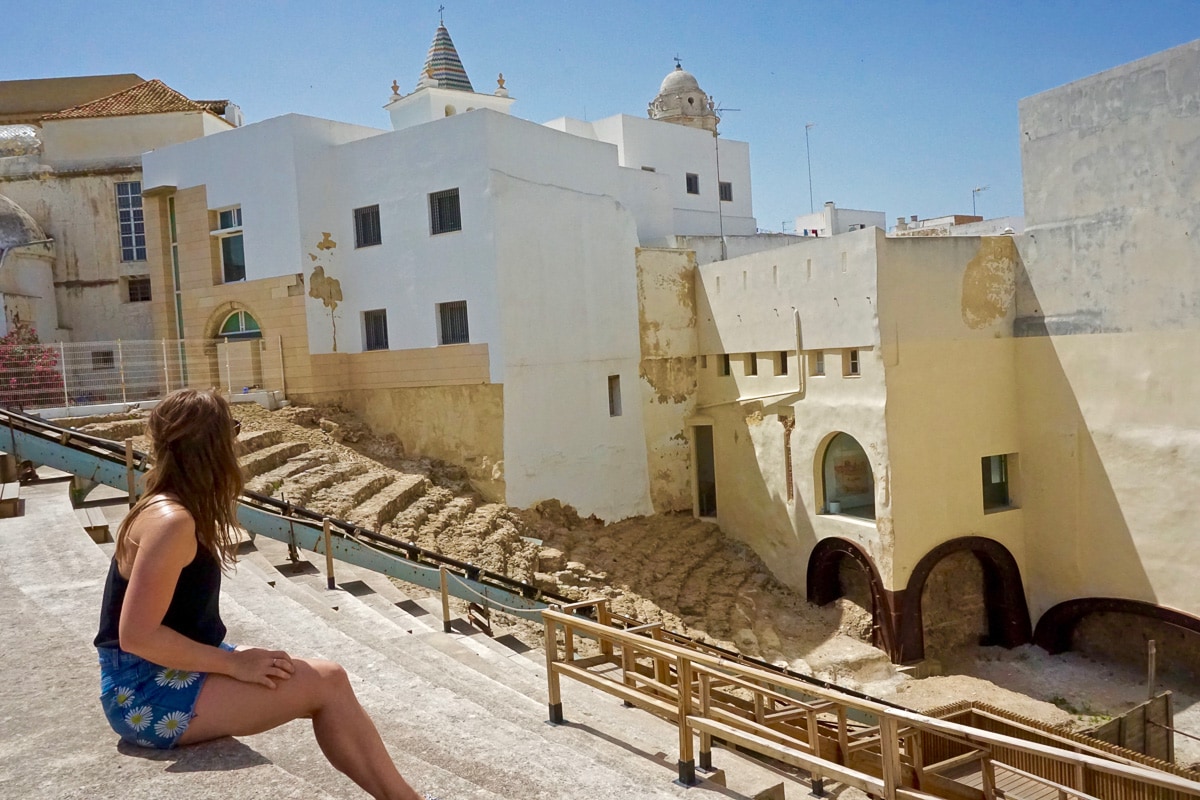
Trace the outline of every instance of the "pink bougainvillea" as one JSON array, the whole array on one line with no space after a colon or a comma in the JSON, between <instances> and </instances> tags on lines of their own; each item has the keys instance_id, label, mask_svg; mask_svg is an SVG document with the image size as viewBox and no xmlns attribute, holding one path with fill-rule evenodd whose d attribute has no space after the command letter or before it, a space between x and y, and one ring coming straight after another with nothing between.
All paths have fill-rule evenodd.
<instances>
[{"instance_id":1,"label":"pink bougainvillea","mask_svg":"<svg viewBox=\"0 0 1200 800\"><path fill-rule=\"evenodd\" d=\"M41 344L33 327L27 323L17 322L0 341L0 405L16 407L53 405L62 403L63 393L63 379L58 367L59 357L58 350L51 345Z\"/></svg>"}]
</instances>

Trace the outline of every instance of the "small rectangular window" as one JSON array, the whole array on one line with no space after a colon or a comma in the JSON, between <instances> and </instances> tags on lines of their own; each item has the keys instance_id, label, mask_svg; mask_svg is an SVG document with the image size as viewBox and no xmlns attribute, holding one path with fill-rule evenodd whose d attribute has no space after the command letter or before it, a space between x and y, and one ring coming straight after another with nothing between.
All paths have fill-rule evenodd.
<instances>
[{"instance_id":1,"label":"small rectangular window","mask_svg":"<svg viewBox=\"0 0 1200 800\"><path fill-rule=\"evenodd\" d=\"M127 279L127 298L129 303L140 302L146 302L151 300L151 280L147 277L132 277Z\"/></svg>"},{"instance_id":2,"label":"small rectangular window","mask_svg":"<svg viewBox=\"0 0 1200 800\"><path fill-rule=\"evenodd\" d=\"M621 416L622 412L621 402L620 379L620 375L610 375L608 378L608 396L610 417L616 417Z\"/></svg>"},{"instance_id":3,"label":"small rectangular window","mask_svg":"<svg viewBox=\"0 0 1200 800\"><path fill-rule=\"evenodd\" d=\"M462 230L462 226L460 210L459 189L453 189L436 192L429 194L431 229L431 235Z\"/></svg>"},{"instance_id":4,"label":"small rectangular window","mask_svg":"<svg viewBox=\"0 0 1200 800\"><path fill-rule=\"evenodd\" d=\"M826 374L825 369L825 364L824 351L815 351L811 357L811 365L810 374L813 376L823 376Z\"/></svg>"},{"instance_id":5,"label":"small rectangular window","mask_svg":"<svg viewBox=\"0 0 1200 800\"><path fill-rule=\"evenodd\" d=\"M750 353L746 354L745 369L745 374L751 376L756 376L758 373L757 354L755 351Z\"/></svg>"},{"instance_id":6,"label":"small rectangular window","mask_svg":"<svg viewBox=\"0 0 1200 800\"><path fill-rule=\"evenodd\" d=\"M707 369L708 364L707 355L700 355L698 359L699 363L699 368L703 370L703 369Z\"/></svg>"},{"instance_id":7,"label":"small rectangular window","mask_svg":"<svg viewBox=\"0 0 1200 800\"><path fill-rule=\"evenodd\" d=\"M732 202L733 200L732 182L722 181L719 184L719 200L725 202Z\"/></svg>"},{"instance_id":8,"label":"small rectangular window","mask_svg":"<svg viewBox=\"0 0 1200 800\"><path fill-rule=\"evenodd\" d=\"M851 349L846 352L844 368L844 375L849 376L858 376L861 374L860 365L860 351L856 349Z\"/></svg>"},{"instance_id":9,"label":"small rectangular window","mask_svg":"<svg viewBox=\"0 0 1200 800\"><path fill-rule=\"evenodd\" d=\"M386 310L378 310L363 311L364 339L364 350L370 351L377 350L385 350L389 348L388 339Z\"/></svg>"},{"instance_id":10,"label":"small rectangular window","mask_svg":"<svg viewBox=\"0 0 1200 800\"><path fill-rule=\"evenodd\" d=\"M120 182L115 184L119 236L122 262L133 262L147 260L143 203L140 181Z\"/></svg>"},{"instance_id":11,"label":"small rectangular window","mask_svg":"<svg viewBox=\"0 0 1200 800\"><path fill-rule=\"evenodd\" d=\"M106 370L115 368L115 359L113 350L99 350L91 352L92 370Z\"/></svg>"},{"instance_id":12,"label":"small rectangular window","mask_svg":"<svg viewBox=\"0 0 1200 800\"><path fill-rule=\"evenodd\" d=\"M439 345L461 344L469 342L469 335L467 305L464 300L438 304L439 332Z\"/></svg>"},{"instance_id":13,"label":"small rectangular window","mask_svg":"<svg viewBox=\"0 0 1200 800\"><path fill-rule=\"evenodd\" d=\"M1010 480L1010 469L1015 466L1016 454L1001 454L981 458L983 505L984 511L1002 510L1015 507Z\"/></svg>"},{"instance_id":14,"label":"small rectangular window","mask_svg":"<svg viewBox=\"0 0 1200 800\"><path fill-rule=\"evenodd\" d=\"M696 195L700 194L700 183L698 174L692 173L686 173L686 193Z\"/></svg>"},{"instance_id":15,"label":"small rectangular window","mask_svg":"<svg viewBox=\"0 0 1200 800\"><path fill-rule=\"evenodd\" d=\"M789 368L788 363L788 351L779 351L777 358L776 376L784 376L788 375Z\"/></svg>"},{"instance_id":16,"label":"small rectangular window","mask_svg":"<svg viewBox=\"0 0 1200 800\"><path fill-rule=\"evenodd\" d=\"M656 172L656 168L655 167L647 166L642 166L641 169L642 171L651 172Z\"/></svg>"},{"instance_id":17,"label":"small rectangular window","mask_svg":"<svg viewBox=\"0 0 1200 800\"><path fill-rule=\"evenodd\" d=\"M731 360L729 354L721 354L720 357L718 373L722 376L729 376L731 373Z\"/></svg>"},{"instance_id":18,"label":"small rectangular window","mask_svg":"<svg viewBox=\"0 0 1200 800\"><path fill-rule=\"evenodd\" d=\"M238 282L246 279L246 265L244 253L242 227L242 208L238 207L218 211L218 229L215 235L219 236L222 266L222 279L224 283Z\"/></svg>"},{"instance_id":19,"label":"small rectangular window","mask_svg":"<svg viewBox=\"0 0 1200 800\"><path fill-rule=\"evenodd\" d=\"M370 206L354 209L355 241L355 247L359 248L381 244L381 234L379 208L378 204Z\"/></svg>"}]
</instances>

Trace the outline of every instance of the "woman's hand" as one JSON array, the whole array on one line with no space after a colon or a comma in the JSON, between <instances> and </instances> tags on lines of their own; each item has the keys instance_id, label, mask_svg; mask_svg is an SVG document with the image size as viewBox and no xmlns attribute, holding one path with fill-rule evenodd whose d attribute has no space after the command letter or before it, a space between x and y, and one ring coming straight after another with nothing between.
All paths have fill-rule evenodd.
<instances>
[{"instance_id":1,"label":"woman's hand","mask_svg":"<svg viewBox=\"0 0 1200 800\"><path fill-rule=\"evenodd\" d=\"M239 648L233 652L233 668L229 675L239 681L262 685L272 689L276 688L278 681L289 679L295 670L291 659L286 652L256 648Z\"/></svg>"}]
</instances>

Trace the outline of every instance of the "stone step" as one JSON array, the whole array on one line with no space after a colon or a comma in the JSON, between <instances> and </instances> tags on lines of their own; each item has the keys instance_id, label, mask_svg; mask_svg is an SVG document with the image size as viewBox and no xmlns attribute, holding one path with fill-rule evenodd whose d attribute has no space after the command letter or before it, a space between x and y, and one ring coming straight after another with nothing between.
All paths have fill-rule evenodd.
<instances>
[{"instance_id":1,"label":"stone step","mask_svg":"<svg viewBox=\"0 0 1200 800\"><path fill-rule=\"evenodd\" d=\"M448 528L455 525L474 513L476 506L476 499L469 495L454 498L426 520L418 532L418 539L422 540L429 539L436 540L440 534Z\"/></svg>"},{"instance_id":2,"label":"stone step","mask_svg":"<svg viewBox=\"0 0 1200 800\"><path fill-rule=\"evenodd\" d=\"M241 457L239 461L244 476L252 478L272 470L287 462L291 458L307 451L309 446L302 442L280 442L263 448Z\"/></svg>"},{"instance_id":3,"label":"stone step","mask_svg":"<svg viewBox=\"0 0 1200 800\"><path fill-rule=\"evenodd\" d=\"M342 520L352 510L380 492L394 481L395 477L393 473L375 469L369 470L349 481L332 484L316 493L307 504L311 510Z\"/></svg>"},{"instance_id":4,"label":"stone step","mask_svg":"<svg viewBox=\"0 0 1200 800\"><path fill-rule=\"evenodd\" d=\"M143 416L129 419L91 423L77 428L80 432L115 441L122 441L126 438L132 438L144 435L146 431L146 420Z\"/></svg>"},{"instance_id":5,"label":"stone step","mask_svg":"<svg viewBox=\"0 0 1200 800\"><path fill-rule=\"evenodd\" d=\"M322 448L306 451L290 458L283 465L247 480L246 487L249 491L276 497L278 491L288 479L322 465L336 463L337 457L332 451Z\"/></svg>"},{"instance_id":6,"label":"stone step","mask_svg":"<svg viewBox=\"0 0 1200 800\"><path fill-rule=\"evenodd\" d=\"M432 486L423 496L415 500L392 520L391 525L399 531L407 531L405 538L415 538L417 532L429 518L455 497L454 493L444 487Z\"/></svg>"},{"instance_id":7,"label":"stone step","mask_svg":"<svg viewBox=\"0 0 1200 800\"><path fill-rule=\"evenodd\" d=\"M238 436L238 442L243 455L247 455L283 442L283 431L276 429L263 429L265 430L243 431Z\"/></svg>"},{"instance_id":8,"label":"stone step","mask_svg":"<svg viewBox=\"0 0 1200 800\"><path fill-rule=\"evenodd\" d=\"M306 505L315 493L336 483L349 480L368 471L368 464L361 462L351 461L323 464L287 479L278 491L285 497L287 501L300 506Z\"/></svg>"},{"instance_id":9,"label":"stone step","mask_svg":"<svg viewBox=\"0 0 1200 800\"><path fill-rule=\"evenodd\" d=\"M424 475L397 473L396 479L360 506L348 512L345 518L349 522L377 531L393 520L396 515L415 500L425 494L431 483Z\"/></svg>"}]
</instances>

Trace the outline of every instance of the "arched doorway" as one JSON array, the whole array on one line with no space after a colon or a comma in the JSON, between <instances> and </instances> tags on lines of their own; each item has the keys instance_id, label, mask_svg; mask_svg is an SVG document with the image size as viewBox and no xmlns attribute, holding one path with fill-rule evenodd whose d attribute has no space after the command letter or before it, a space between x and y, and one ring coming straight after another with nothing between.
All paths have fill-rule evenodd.
<instances>
[{"instance_id":1,"label":"arched doorway","mask_svg":"<svg viewBox=\"0 0 1200 800\"><path fill-rule=\"evenodd\" d=\"M812 603L823 606L844 597L870 612L873 630L870 639L872 644L884 650L895 661L899 656L893 610L889 593L884 590L879 574L869 555L856 543L834 537L819 541L809 559L806 578L807 598Z\"/></svg>"},{"instance_id":2,"label":"arched doorway","mask_svg":"<svg viewBox=\"0 0 1200 800\"><path fill-rule=\"evenodd\" d=\"M987 623L979 643L1013 647L1032 641L1032 628L1019 569L1010 552L1000 543L984 537L964 537L943 543L931 550L918 562L898 603L900 610L899 636L902 664L925 658L924 592L936 567L949 557L961 553L975 560L981 581L983 613ZM956 613L955 609L939 609L937 614Z\"/></svg>"},{"instance_id":3,"label":"arched doorway","mask_svg":"<svg viewBox=\"0 0 1200 800\"><path fill-rule=\"evenodd\" d=\"M1135 616L1145 619L1149 629L1159 628L1168 636L1175 636L1181 639L1181 647L1193 652L1200 648L1200 619L1189 614L1142 601L1114 598L1093 597L1070 600L1054 606L1039 618L1034 635L1034 642L1054 655L1074 648L1076 630L1086 618L1103 615ZM1125 641L1122 646L1134 652L1139 660L1144 658L1142 643ZM1145 638L1156 638L1153 634Z\"/></svg>"},{"instance_id":4,"label":"arched doorway","mask_svg":"<svg viewBox=\"0 0 1200 800\"><path fill-rule=\"evenodd\" d=\"M263 387L263 331L257 319L250 310L238 303L231 302L220 308L211 316L208 328L211 343L205 347L210 356L209 363L215 384L232 394L252 391Z\"/></svg>"},{"instance_id":5,"label":"arched doorway","mask_svg":"<svg viewBox=\"0 0 1200 800\"><path fill-rule=\"evenodd\" d=\"M847 515L867 519L875 519L875 498L873 472L868 456L860 444L849 434L840 431L831 437L825 447L820 460L819 484L823 496L819 498L822 513Z\"/></svg>"}]
</instances>

